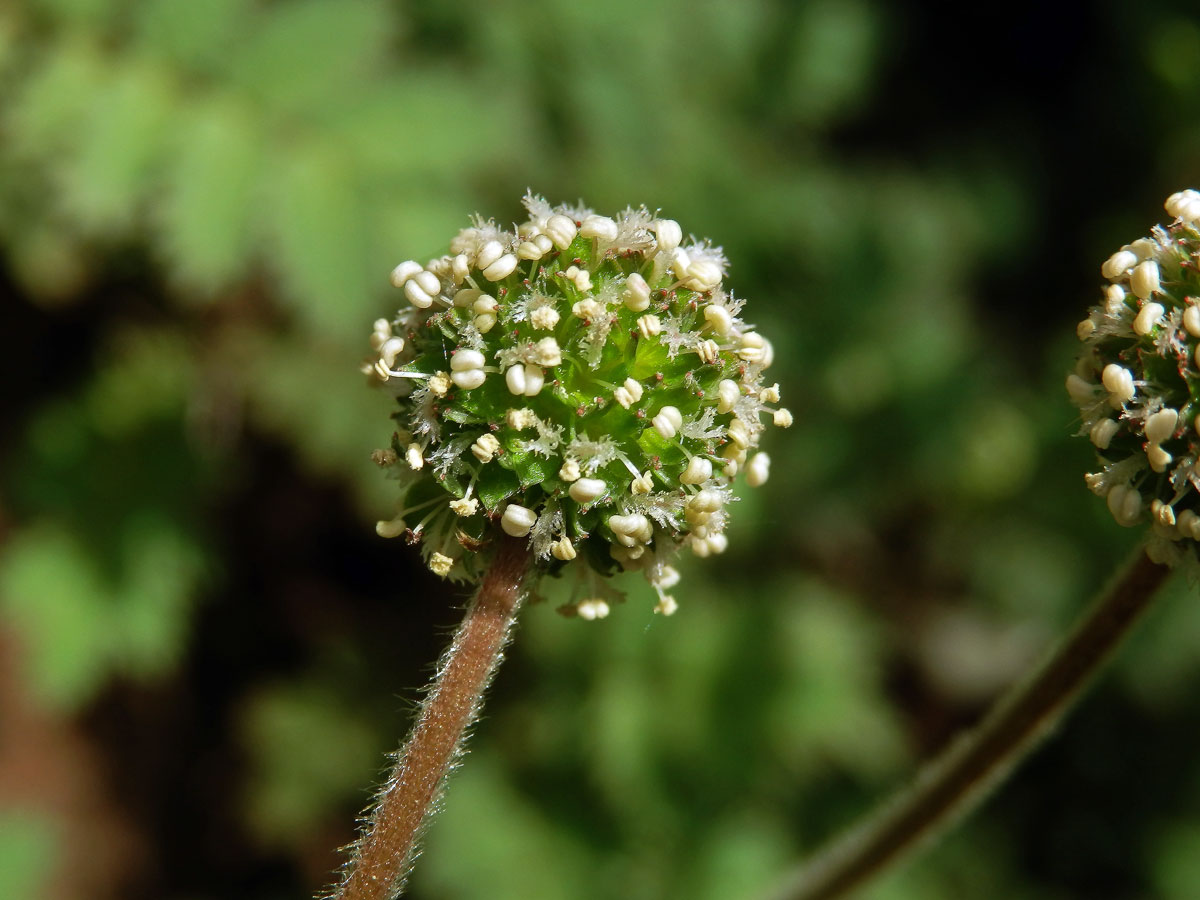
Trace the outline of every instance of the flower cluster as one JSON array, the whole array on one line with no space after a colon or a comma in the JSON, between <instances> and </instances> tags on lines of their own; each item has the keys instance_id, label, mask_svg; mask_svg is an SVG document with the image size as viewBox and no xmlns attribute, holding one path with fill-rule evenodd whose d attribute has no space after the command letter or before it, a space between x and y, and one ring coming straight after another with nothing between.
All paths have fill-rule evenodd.
<instances>
[{"instance_id":1,"label":"flower cluster","mask_svg":"<svg viewBox=\"0 0 1200 900\"><path fill-rule=\"evenodd\" d=\"M1082 434L1087 434L1097 449L1101 469L1085 476L1090 490L1104 498L1117 523L1132 527L1149 515L1156 539L1150 549L1162 561L1178 557L1185 541L1200 541L1200 411L1196 393L1200 375L1200 193L1188 189L1168 197L1164 208L1176 219L1167 227L1155 226L1150 235L1121 248L1102 265L1103 299L1076 328L1084 349L1073 372L1067 378L1066 389L1082 415Z\"/></svg>"},{"instance_id":2,"label":"flower cluster","mask_svg":"<svg viewBox=\"0 0 1200 900\"><path fill-rule=\"evenodd\" d=\"M493 529L527 539L541 569L579 574L575 598L563 611L589 619L605 616L615 594L597 578L619 570L641 570L660 596L656 611L669 615L677 605L667 592L680 578L670 561L682 547L701 557L723 552L732 482L740 472L752 487L766 482L771 460L756 449L766 421L786 428L792 415L779 406L779 386L764 384L763 373L772 363L772 344L741 318L743 302L721 286L728 262L720 249L706 241L686 240L678 223L632 207L611 218L577 206L551 206L538 196L524 197L529 220L509 230L478 218L452 240L449 253L426 263L402 262L390 277L407 301L394 318L377 320L370 342L375 355L363 369L395 393L398 403L392 446L374 457L404 483L397 517L377 524L378 534L420 543L431 570L443 577L474 578L485 568Z\"/></svg>"}]
</instances>

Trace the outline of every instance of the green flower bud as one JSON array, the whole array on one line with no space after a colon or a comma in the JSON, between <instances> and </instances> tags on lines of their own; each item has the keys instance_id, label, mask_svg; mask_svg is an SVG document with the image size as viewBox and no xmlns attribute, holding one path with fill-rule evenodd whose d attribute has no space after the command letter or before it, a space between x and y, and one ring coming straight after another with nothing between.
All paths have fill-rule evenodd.
<instances>
[{"instance_id":1,"label":"green flower bud","mask_svg":"<svg viewBox=\"0 0 1200 900\"><path fill-rule=\"evenodd\" d=\"M595 576L640 569L659 594L658 612L671 613L676 602L664 592L679 580L671 559L684 547L701 557L722 552L733 480L758 444L766 421L786 427L793 416L778 407L779 387L762 383L773 356L772 344L739 317L744 303L722 287L727 262L720 248L703 241L683 242L680 225L637 207L610 217L525 196L529 219L510 232L478 217L450 243L450 253L423 265L409 260L394 268L391 279L406 301L394 319L376 321L370 342L377 355L363 368L395 395L398 406L391 450L375 454L404 485L398 515L376 530L420 544L434 572L447 577L474 579L486 568L492 538L500 533L526 538L541 570L578 572L587 598L568 606L567 614L599 619L609 610ZM752 485L766 481L768 460L760 453L748 465Z\"/></svg>"},{"instance_id":2,"label":"green flower bud","mask_svg":"<svg viewBox=\"0 0 1200 900\"><path fill-rule=\"evenodd\" d=\"M1190 190L1171 195L1165 205L1176 221L1118 250L1100 268L1106 282L1101 301L1076 328L1084 349L1066 384L1071 400L1079 407L1082 419L1080 434L1087 434L1098 451L1099 468L1086 478L1089 489L1105 499L1116 522L1129 527L1149 519L1153 527L1152 555L1161 562L1182 559L1182 549L1200 541L1200 407L1196 392L1200 384L1200 272L1195 261L1200 257L1200 194Z\"/></svg>"}]
</instances>

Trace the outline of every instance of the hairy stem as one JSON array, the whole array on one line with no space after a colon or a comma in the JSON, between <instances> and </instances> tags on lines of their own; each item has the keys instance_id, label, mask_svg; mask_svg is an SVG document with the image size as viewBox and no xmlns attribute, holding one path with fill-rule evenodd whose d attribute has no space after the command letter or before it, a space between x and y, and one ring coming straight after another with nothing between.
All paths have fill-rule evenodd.
<instances>
[{"instance_id":1,"label":"hairy stem","mask_svg":"<svg viewBox=\"0 0 1200 900\"><path fill-rule=\"evenodd\" d=\"M440 661L435 679L419 711L418 719L377 799L377 805L368 818L363 837L356 843L341 886L331 897L335 900L391 900L400 895L417 854L422 826L438 802L447 773L461 754L466 731L478 715L481 699L501 659L522 598L522 582L531 561L523 540L505 537L450 646Z\"/></svg>"},{"instance_id":2,"label":"hairy stem","mask_svg":"<svg viewBox=\"0 0 1200 900\"><path fill-rule=\"evenodd\" d=\"M919 773L916 782L823 850L789 879L773 900L827 900L844 895L939 836L944 829L976 807L1062 719L1082 691L1148 607L1170 569L1153 563L1140 550L1135 560L1083 616L1066 639L1029 678L1011 687L976 728L960 737Z\"/></svg>"}]
</instances>

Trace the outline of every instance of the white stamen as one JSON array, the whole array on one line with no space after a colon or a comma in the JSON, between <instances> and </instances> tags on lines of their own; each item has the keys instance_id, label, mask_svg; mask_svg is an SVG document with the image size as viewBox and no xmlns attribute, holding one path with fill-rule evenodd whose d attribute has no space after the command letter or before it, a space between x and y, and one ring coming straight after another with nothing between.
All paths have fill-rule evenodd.
<instances>
[{"instance_id":1,"label":"white stamen","mask_svg":"<svg viewBox=\"0 0 1200 900\"><path fill-rule=\"evenodd\" d=\"M584 505L590 504L604 495L607 490L607 484L604 480L591 478L580 478L570 485L568 492L571 498L577 502Z\"/></svg>"},{"instance_id":2,"label":"white stamen","mask_svg":"<svg viewBox=\"0 0 1200 900\"><path fill-rule=\"evenodd\" d=\"M751 487L759 487L769 479L770 458L766 453L760 452L753 456L746 465L746 482Z\"/></svg>"},{"instance_id":3,"label":"white stamen","mask_svg":"<svg viewBox=\"0 0 1200 900\"><path fill-rule=\"evenodd\" d=\"M527 535L537 520L537 515L531 510L511 502L505 509L501 521L501 528L507 534L514 537L522 537Z\"/></svg>"}]
</instances>

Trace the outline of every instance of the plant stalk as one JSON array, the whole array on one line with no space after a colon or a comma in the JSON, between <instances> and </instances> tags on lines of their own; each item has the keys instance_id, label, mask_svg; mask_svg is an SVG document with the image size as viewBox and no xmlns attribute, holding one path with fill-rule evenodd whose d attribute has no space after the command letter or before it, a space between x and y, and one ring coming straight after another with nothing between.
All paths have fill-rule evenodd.
<instances>
[{"instance_id":1,"label":"plant stalk","mask_svg":"<svg viewBox=\"0 0 1200 900\"><path fill-rule=\"evenodd\" d=\"M822 850L784 883L772 900L827 900L844 896L863 883L910 856L923 845L933 842L947 827L973 810L1059 723L1093 677L1148 608L1170 570L1153 562L1140 549L1136 558L1077 623L1064 641L1029 678L1016 684L998 700L980 724L957 739L919 773L914 783L854 828Z\"/></svg>"},{"instance_id":2,"label":"plant stalk","mask_svg":"<svg viewBox=\"0 0 1200 900\"><path fill-rule=\"evenodd\" d=\"M451 644L440 661L433 684L421 706L415 726L398 755L397 762L378 795L375 807L367 819L362 838L355 844L340 887L330 897L334 900L393 900L401 894L416 857L423 825L437 806L448 773L462 753L467 730L479 714L483 694L501 660L523 596L522 582L531 562L525 541L505 536Z\"/></svg>"}]
</instances>

